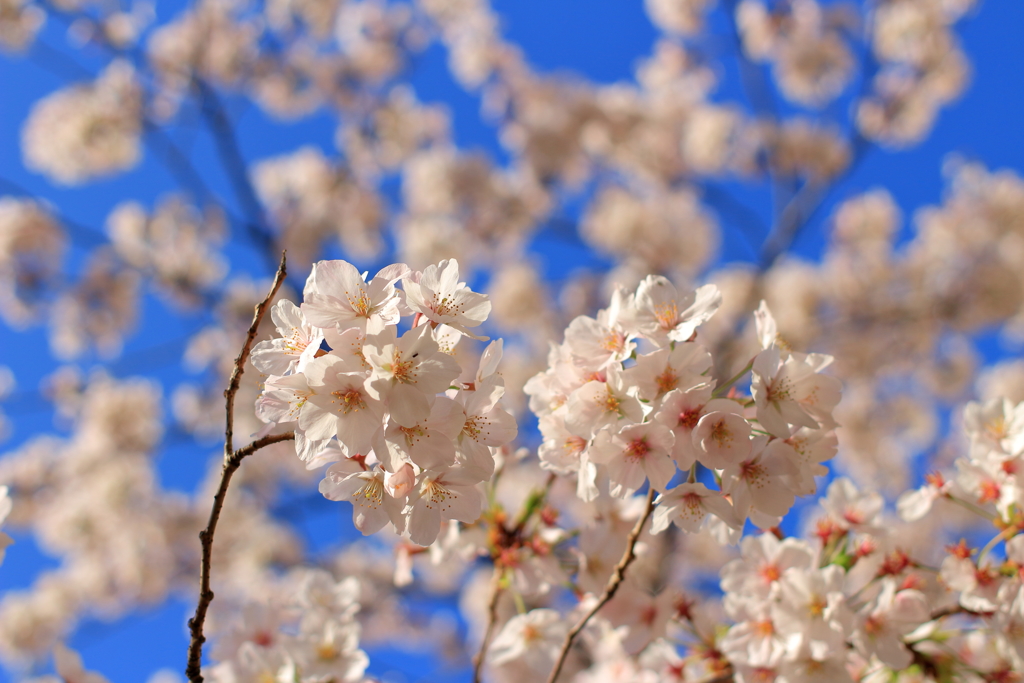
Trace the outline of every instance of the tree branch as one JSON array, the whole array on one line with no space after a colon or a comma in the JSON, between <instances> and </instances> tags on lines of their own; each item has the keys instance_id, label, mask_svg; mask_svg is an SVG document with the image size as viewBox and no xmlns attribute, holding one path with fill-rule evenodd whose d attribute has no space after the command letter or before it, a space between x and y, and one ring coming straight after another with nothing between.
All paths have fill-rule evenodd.
<instances>
[{"instance_id":1,"label":"tree branch","mask_svg":"<svg viewBox=\"0 0 1024 683\"><path fill-rule=\"evenodd\" d=\"M225 461L231 457L233 450L233 417L234 399L239 387L244 368L260 324L270 303L273 299L287 274L286 265L286 254L282 253L280 263L270 291L265 299L256 307L253 320L248 331L246 339L240 352L235 361L228 387L224 393L226 401Z\"/></svg>"},{"instance_id":2,"label":"tree branch","mask_svg":"<svg viewBox=\"0 0 1024 683\"><path fill-rule=\"evenodd\" d=\"M203 679L201 672L202 646L206 640L203 631L206 615L214 596L210 586L211 564L214 534L222 511L231 479L243 460L261 448L277 443L294 439L294 432L265 436L238 450L233 450L233 416L234 398L239 388L242 374L260 324L270 303L276 294L286 274L286 257L283 253L272 287L264 300L256 306L253 319L241 350L235 361L228 388L224 392L226 403L226 422L224 460L220 483L214 498L207 526L199 534L202 549L199 599L194 617L189 620L190 640L186 676L193 683L202 683Z\"/></svg>"},{"instance_id":3,"label":"tree branch","mask_svg":"<svg viewBox=\"0 0 1024 683\"><path fill-rule=\"evenodd\" d=\"M232 454L224 463L219 487L215 496L206 528L199 535L202 548L200 592L195 615L188 623L191 638L188 653L186 676L193 683L202 683L201 667L202 647L206 640L203 630L206 614L214 596L210 583L213 538L225 500L231 478L246 457L267 446L294 439L294 432L264 436Z\"/></svg>"},{"instance_id":4,"label":"tree branch","mask_svg":"<svg viewBox=\"0 0 1024 683\"><path fill-rule=\"evenodd\" d=\"M473 659L474 669L472 683L480 683L481 679L482 670L490 640L496 626L498 605L502 592L501 583L502 571L496 567L494 571L494 575L492 583L492 593L488 608L488 623L478 653Z\"/></svg>"},{"instance_id":5,"label":"tree branch","mask_svg":"<svg viewBox=\"0 0 1024 683\"><path fill-rule=\"evenodd\" d=\"M642 531L653 510L655 493L654 489L650 488L647 495L645 511L637 521L627 537L626 548L622 557L616 566L603 593L596 603L570 630L566 636L553 669L546 683L555 683L560 673L574 640L594 615L608 602L613 598L624 579L626 570L635 559L635 546Z\"/></svg>"}]
</instances>

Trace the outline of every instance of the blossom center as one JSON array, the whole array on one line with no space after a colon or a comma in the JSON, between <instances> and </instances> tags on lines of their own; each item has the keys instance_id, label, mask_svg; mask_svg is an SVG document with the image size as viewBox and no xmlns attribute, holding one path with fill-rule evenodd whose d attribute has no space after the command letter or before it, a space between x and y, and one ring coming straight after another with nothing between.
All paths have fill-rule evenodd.
<instances>
[{"instance_id":1,"label":"blossom center","mask_svg":"<svg viewBox=\"0 0 1024 683\"><path fill-rule=\"evenodd\" d=\"M619 412L620 408L620 402L618 398L614 396L610 390L608 390L606 395L603 400L598 399L603 405L607 412Z\"/></svg>"},{"instance_id":2,"label":"blossom center","mask_svg":"<svg viewBox=\"0 0 1024 683\"><path fill-rule=\"evenodd\" d=\"M405 427L399 426L398 430L405 436L406 440L410 445L418 442L421 438L425 437L429 438L429 436L424 428L418 424L412 427Z\"/></svg>"},{"instance_id":3,"label":"blossom center","mask_svg":"<svg viewBox=\"0 0 1024 683\"><path fill-rule=\"evenodd\" d=\"M473 416L468 418L465 423L462 432L474 440L477 440L483 430L481 428L477 423L477 417Z\"/></svg>"},{"instance_id":4,"label":"blossom center","mask_svg":"<svg viewBox=\"0 0 1024 683\"><path fill-rule=\"evenodd\" d=\"M316 649L316 654L319 660L324 661L334 661L339 657L340 652L334 644L329 642L325 642L318 645Z\"/></svg>"},{"instance_id":5,"label":"blossom center","mask_svg":"<svg viewBox=\"0 0 1024 683\"><path fill-rule=\"evenodd\" d=\"M720 447L724 448L730 445L734 438L732 433L724 419L720 419L713 427L710 435L712 440Z\"/></svg>"},{"instance_id":6,"label":"blossom center","mask_svg":"<svg viewBox=\"0 0 1024 683\"><path fill-rule=\"evenodd\" d=\"M361 390L354 388L350 388L346 390L338 390L331 393L336 398L331 402L338 405L338 412L347 415L352 412L356 412L366 409L366 405Z\"/></svg>"},{"instance_id":7,"label":"blossom center","mask_svg":"<svg viewBox=\"0 0 1024 683\"><path fill-rule=\"evenodd\" d=\"M447 509L451 507L451 500L457 497L455 493L441 482L437 480L432 480L426 486L425 496L427 509L433 509L437 507L440 509Z\"/></svg>"},{"instance_id":8,"label":"blossom center","mask_svg":"<svg viewBox=\"0 0 1024 683\"><path fill-rule=\"evenodd\" d=\"M414 360L401 361L401 353L396 351L391 365L384 368L389 369L395 380L408 384L415 383L415 373L413 372Z\"/></svg>"},{"instance_id":9,"label":"blossom center","mask_svg":"<svg viewBox=\"0 0 1024 683\"><path fill-rule=\"evenodd\" d=\"M676 327L679 317L677 304L673 301L665 304L661 304L655 307L654 314L659 326L666 330L672 329Z\"/></svg>"},{"instance_id":10,"label":"blossom center","mask_svg":"<svg viewBox=\"0 0 1024 683\"><path fill-rule=\"evenodd\" d=\"M979 486L980 491L979 496L979 501L983 503L997 501L1000 497L1001 490L999 484L995 481L990 479L981 482Z\"/></svg>"},{"instance_id":11,"label":"blossom center","mask_svg":"<svg viewBox=\"0 0 1024 683\"><path fill-rule=\"evenodd\" d=\"M656 377L656 381L660 394L663 394L675 389L678 383L679 377L673 370L671 367L667 367L661 374Z\"/></svg>"},{"instance_id":12,"label":"blossom center","mask_svg":"<svg viewBox=\"0 0 1024 683\"><path fill-rule=\"evenodd\" d=\"M624 348L625 342L625 335L619 332L612 330L601 339L601 347L605 350L611 352L620 352Z\"/></svg>"},{"instance_id":13,"label":"blossom center","mask_svg":"<svg viewBox=\"0 0 1024 683\"><path fill-rule=\"evenodd\" d=\"M811 616L817 618L822 616L827 606L827 602L821 595L813 595L808 605L808 611Z\"/></svg>"},{"instance_id":14,"label":"blossom center","mask_svg":"<svg viewBox=\"0 0 1024 683\"><path fill-rule=\"evenodd\" d=\"M372 305L370 299L365 291L360 289L357 296L353 296L346 291L346 297L353 311L360 317L369 317L372 311Z\"/></svg>"},{"instance_id":15,"label":"blossom center","mask_svg":"<svg viewBox=\"0 0 1024 683\"><path fill-rule=\"evenodd\" d=\"M759 571L760 576L768 583L776 582L781 576L781 570L778 565L774 563L770 563L761 567Z\"/></svg>"},{"instance_id":16,"label":"blossom center","mask_svg":"<svg viewBox=\"0 0 1024 683\"><path fill-rule=\"evenodd\" d=\"M383 483L381 479L374 477L367 480L365 484L353 494L353 501L364 507L369 507L375 509L382 504L383 496Z\"/></svg>"},{"instance_id":17,"label":"blossom center","mask_svg":"<svg viewBox=\"0 0 1024 683\"><path fill-rule=\"evenodd\" d=\"M566 454L571 455L578 458L585 448L587 443L586 440L578 436L570 436L564 441L563 448Z\"/></svg>"},{"instance_id":18,"label":"blossom center","mask_svg":"<svg viewBox=\"0 0 1024 683\"><path fill-rule=\"evenodd\" d=\"M789 384L785 379L779 379L768 385L766 392L766 399L768 403L775 403L791 399L791 392Z\"/></svg>"},{"instance_id":19,"label":"blossom center","mask_svg":"<svg viewBox=\"0 0 1024 683\"><path fill-rule=\"evenodd\" d=\"M650 451L650 447L647 443L645 438L639 438L628 443L624 454L627 459L635 462L644 458Z\"/></svg>"},{"instance_id":20,"label":"blossom center","mask_svg":"<svg viewBox=\"0 0 1024 683\"><path fill-rule=\"evenodd\" d=\"M678 427L687 431L693 431L695 428L701 417L702 408L690 408L680 412L678 419Z\"/></svg>"}]
</instances>

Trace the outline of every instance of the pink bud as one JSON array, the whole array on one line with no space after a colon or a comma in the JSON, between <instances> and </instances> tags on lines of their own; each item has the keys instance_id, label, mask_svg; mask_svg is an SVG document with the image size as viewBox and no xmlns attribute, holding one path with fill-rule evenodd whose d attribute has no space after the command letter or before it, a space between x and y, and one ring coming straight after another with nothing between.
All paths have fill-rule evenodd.
<instances>
[{"instance_id":1,"label":"pink bud","mask_svg":"<svg viewBox=\"0 0 1024 683\"><path fill-rule=\"evenodd\" d=\"M385 479L384 484L387 491L393 498L403 498L407 497L415 482L415 475L412 467L409 463L405 463L395 474L385 472Z\"/></svg>"}]
</instances>

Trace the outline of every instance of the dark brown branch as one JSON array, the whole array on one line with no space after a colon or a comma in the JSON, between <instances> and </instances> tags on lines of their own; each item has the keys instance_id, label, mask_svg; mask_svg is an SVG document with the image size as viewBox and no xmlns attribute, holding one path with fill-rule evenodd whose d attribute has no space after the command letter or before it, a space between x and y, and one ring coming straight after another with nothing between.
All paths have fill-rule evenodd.
<instances>
[{"instance_id":1,"label":"dark brown branch","mask_svg":"<svg viewBox=\"0 0 1024 683\"><path fill-rule=\"evenodd\" d=\"M207 525L199 534L201 545L201 567L199 596L194 617L189 620L190 640L186 676L193 683L202 683L203 679L201 672L202 649L205 639L203 629L207 612L214 597L210 584L212 554L214 534L222 511L231 479L243 460L260 449L272 444L294 439L294 432L265 436L238 450L233 450L233 409L235 396L239 388L242 375L259 327L267 309L277 292L286 274L286 259L283 253L272 287L262 302L256 306L253 319L241 350L235 361L228 387L225 391L226 407L226 423L224 459L219 487L215 495Z\"/></svg>"},{"instance_id":2,"label":"dark brown branch","mask_svg":"<svg viewBox=\"0 0 1024 683\"><path fill-rule=\"evenodd\" d=\"M210 579L213 539L232 476L246 457L267 446L294 439L294 432L264 436L232 454L224 463L219 487L215 496L206 528L199 535L202 548L200 592L195 615L188 623L191 638L188 653L186 676L193 683L202 683L201 667L202 647L206 640L203 630L206 614L214 596L210 586Z\"/></svg>"},{"instance_id":3,"label":"dark brown branch","mask_svg":"<svg viewBox=\"0 0 1024 683\"><path fill-rule=\"evenodd\" d=\"M282 253L280 263L272 287L266 298L256 306L254 317L247 334L246 340L235 361L228 387L224 393L226 401L225 460L229 459L233 452L233 417L234 399L239 387L244 368L260 324L270 303L273 299L287 274L286 265L286 254Z\"/></svg>"},{"instance_id":4,"label":"dark brown branch","mask_svg":"<svg viewBox=\"0 0 1024 683\"><path fill-rule=\"evenodd\" d=\"M474 659L473 683L480 683L483 666L491 637L496 626L498 604L502 593L501 582L502 572L499 568L495 568L492 584L492 593L488 608L488 623L478 652Z\"/></svg>"},{"instance_id":5,"label":"dark brown branch","mask_svg":"<svg viewBox=\"0 0 1024 683\"><path fill-rule=\"evenodd\" d=\"M641 533L654 508L654 500L655 492L652 487L647 494L645 510L632 529L626 539L626 547L623 555L614 570L603 593L596 603L568 632L564 641L553 669L546 683L555 683L559 675L573 643L576 637L596 613L608 602L613 598L624 579L626 570L635 559L635 547Z\"/></svg>"}]
</instances>

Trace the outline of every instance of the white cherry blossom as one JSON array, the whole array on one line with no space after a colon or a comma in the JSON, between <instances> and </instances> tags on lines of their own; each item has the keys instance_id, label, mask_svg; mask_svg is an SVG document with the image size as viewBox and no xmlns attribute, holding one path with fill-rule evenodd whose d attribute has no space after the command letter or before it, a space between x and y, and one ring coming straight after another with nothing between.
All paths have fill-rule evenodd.
<instances>
[{"instance_id":1,"label":"white cherry blossom","mask_svg":"<svg viewBox=\"0 0 1024 683\"><path fill-rule=\"evenodd\" d=\"M462 371L454 358L440 351L428 325L422 325L408 331L399 338L393 327L389 327L379 334L368 335L364 347L364 356L373 368L367 383L367 390L377 399L385 402L393 420L406 427L413 427L430 413L430 397L448 389L451 383Z\"/></svg>"},{"instance_id":2,"label":"white cherry blossom","mask_svg":"<svg viewBox=\"0 0 1024 683\"><path fill-rule=\"evenodd\" d=\"M846 603L846 597L843 592L844 570L840 567L832 565L823 568L801 568L793 567L786 570L779 582L779 599L772 606L772 618L781 634L786 638L788 653L796 654L806 647L814 660L823 661L833 653L841 650L852 629L853 617Z\"/></svg>"},{"instance_id":3,"label":"white cherry blossom","mask_svg":"<svg viewBox=\"0 0 1024 683\"><path fill-rule=\"evenodd\" d=\"M673 349L666 348L638 356L636 360L636 365L627 370L630 383L637 386L642 399L653 401L662 397L673 390L687 391L708 381L706 374L711 367L712 361L710 353L702 346L693 342L677 344Z\"/></svg>"},{"instance_id":4,"label":"white cherry blossom","mask_svg":"<svg viewBox=\"0 0 1024 683\"><path fill-rule=\"evenodd\" d=\"M281 337L261 342L252 348L251 361L256 370L268 375L285 375L293 371L302 372L305 366L316 354L324 337L323 330L308 324L299 307L287 300L281 300L271 308L271 316Z\"/></svg>"},{"instance_id":5,"label":"white cherry blossom","mask_svg":"<svg viewBox=\"0 0 1024 683\"><path fill-rule=\"evenodd\" d=\"M312 360L303 372L313 393L307 400L322 411L304 425L302 420L307 411L300 411L299 424L309 439L318 440L336 436L344 453L349 457L368 453L372 447L373 439L382 426L383 405L367 388L365 373L352 371L351 361L332 355L327 355Z\"/></svg>"},{"instance_id":6,"label":"white cherry blossom","mask_svg":"<svg viewBox=\"0 0 1024 683\"><path fill-rule=\"evenodd\" d=\"M328 499L338 501L344 500L353 503L353 524L365 535L376 533L390 521L399 532L405 527L405 520L402 514L405 503L404 496L394 496L385 484L388 473L376 465L367 470L358 460L345 459L329 467L319 486L320 492Z\"/></svg>"},{"instance_id":7,"label":"white cherry blossom","mask_svg":"<svg viewBox=\"0 0 1024 683\"><path fill-rule=\"evenodd\" d=\"M539 676L547 674L553 664L568 628L558 612L547 608L532 610L514 617L507 622L491 644L488 650L488 661L493 666L500 666L515 661L520 661L532 672Z\"/></svg>"},{"instance_id":8,"label":"white cherry blossom","mask_svg":"<svg viewBox=\"0 0 1024 683\"><path fill-rule=\"evenodd\" d=\"M715 399L708 402L702 409L703 414L697 422L692 432L692 440L696 448L698 460L704 465L713 469L724 469L741 461L749 456L751 449L751 427L743 415L743 409L737 402L727 399Z\"/></svg>"},{"instance_id":9,"label":"white cherry blossom","mask_svg":"<svg viewBox=\"0 0 1024 683\"><path fill-rule=\"evenodd\" d=\"M751 441L751 449L748 455L740 461L729 465L722 473L723 491L732 496L733 505L740 517L752 516L754 511L774 517L780 517L788 513L795 500L795 494L786 484L787 479L795 474L795 468L786 456L784 442L777 440L768 441L766 437L757 435ZM761 523L757 517L751 517L755 523Z\"/></svg>"},{"instance_id":10,"label":"white cherry blossom","mask_svg":"<svg viewBox=\"0 0 1024 683\"><path fill-rule=\"evenodd\" d=\"M778 593L778 581L787 570L794 567L806 569L811 567L815 560L815 554L804 541L793 538L781 540L769 532L745 537L740 545L741 558L726 564L721 571L721 588L727 593L726 606L735 598L767 600Z\"/></svg>"},{"instance_id":11,"label":"white cherry blossom","mask_svg":"<svg viewBox=\"0 0 1024 683\"><path fill-rule=\"evenodd\" d=\"M565 426L571 433L589 440L604 427L621 427L620 420L627 424L640 423L649 409L641 402L637 394L637 388L628 384L628 380L616 364L609 367L604 381L596 380L588 382L571 394L568 399Z\"/></svg>"},{"instance_id":12,"label":"white cherry blossom","mask_svg":"<svg viewBox=\"0 0 1024 683\"><path fill-rule=\"evenodd\" d=\"M379 433L373 450L387 472L396 472L405 463L413 463L421 469L439 468L453 465L456 460L456 447L454 441L464 427L465 417L456 402L444 396L431 397L431 406L429 414L410 427L403 426L392 420L383 433Z\"/></svg>"},{"instance_id":13,"label":"white cherry blossom","mask_svg":"<svg viewBox=\"0 0 1024 683\"><path fill-rule=\"evenodd\" d=\"M688 470L704 451L695 444L693 432L705 412L707 406L716 402L712 400L713 384L702 384L685 391L674 389L663 397L661 405L654 414L653 420L670 428L676 436L671 456L681 470Z\"/></svg>"},{"instance_id":14,"label":"white cherry blossom","mask_svg":"<svg viewBox=\"0 0 1024 683\"><path fill-rule=\"evenodd\" d=\"M425 546L434 542L440 530L442 523L453 519L468 523L475 522L480 516L484 500L477 487L479 480L475 473L457 464L453 467L428 470L421 474L415 488L409 497L407 529L412 542Z\"/></svg>"},{"instance_id":15,"label":"white cherry blossom","mask_svg":"<svg viewBox=\"0 0 1024 683\"><path fill-rule=\"evenodd\" d=\"M412 310L424 316L433 323L446 325L474 339L486 339L470 332L467 328L480 326L490 314L491 304L487 296L470 290L465 282L460 282L459 265L457 259L449 259L428 267L421 273L413 272L406 274L403 281L408 304Z\"/></svg>"},{"instance_id":16,"label":"white cherry blossom","mask_svg":"<svg viewBox=\"0 0 1024 683\"><path fill-rule=\"evenodd\" d=\"M983 403L971 402L966 405L963 412L964 428L967 433L974 441L985 444L991 449L998 450L1008 455L1019 455L1024 449L1024 403L1015 405L1007 398L996 398Z\"/></svg>"},{"instance_id":17,"label":"white cherry blossom","mask_svg":"<svg viewBox=\"0 0 1024 683\"><path fill-rule=\"evenodd\" d=\"M323 328L333 328L339 332L354 327L365 333L372 334L380 332L385 326L397 323L401 313L402 300L400 293L393 284L407 274L409 268L403 264L394 264L378 272L370 282L365 282L364 277L352 264L341 260L316 262L307 281L301 308L310 324Z\"/></svg>"},{"instance_id":18,"label":"white cherry blossom","mask_svg":"<svg viewBox=\"0 0 1024 683\"><path fill-rule=\"evenodd\" d=\"M879 531L876 522L884 504L882 496L875 492L860 492L852 480L844 477L834 481L829 485L826 496L819 503L840 528L858 531Z\"/></svg>"},{"instance_id":19,"label":"white cherry blossom","mask_svg":"<svg viewBox=\"0 0 1024 683\"><path fill-rule=\"evenodd\" d=\"M669 524L674 523L682 530L691 533L699 531L709 514L717 517L733 528L739 528L741 524L734 511L732 505L720 492L710 490L699 482L681 484L659 496L653 516L651 532L656 534L668 528Z\"/></svg>"},{"instance_id":20,"label":"white cherry blossom","mask_svg":"<svg viewBox=\"0 0 1024 683\"><path fill-rule=\"evenodd\" d=\"M770 434L783 438L789 437L793 430L791 426L830 429L836 426L831 414L840 397L840 383L836 378L820 374L832 361L832 357L820 354L793 354L784 359L778 347L772 347L759 353L753 361L751 391L757 407L757 419Z\"/></svg>"},{"instance_id":21,"label":"white cherry blossom","mask_svg":"<svg viewBox=\"0 0 1024 683\"><path fill-rule=\"evenodd\" d=\"M650 275L646 277L639 285L634 298L631 316L637 331L660 346L668 346L670 342L685 342L691 338L699 325L708 320L714 315L721 303L721 293L715 285L705 285L692 292L681 294L666 277Z\"/></svg>"},{"instance_id":22,"label":"white cherry blossom","mask_svg":"<svg viewBox=\"0 0 1024 683\"><path fill-rule=\"evenodd\" d=\"M630 496L648 480L654 489L663 491L677 470L669 454L675 438L668 427L650 422L644 424L627 425L618 430L608 427L599 432L589 452L592 461L606 466L612 484L611 495L624 498Z\"/></svg>"},{"instance_id":23,"label":"white cherry blossom","mask_svg":"<svg viewBox=\"0 0 1024 683\"><path fill-rule=\"evenodd\" d=\"M478 468L481 472L481 479L488 479L494 471L494 460L489 449L510 444L516 437L518 430L514 417L498 405L505 388L497 383L495 376L477 383L474 391L459 391L455 397L455 403L461 410L463 421L461 429L456 438L456 446L462 462L469 468Z\"/></svg>"},{"instance_id":24,"label":"white cherry blossom","mask_svg":"<svg viewBox=\"0 0 1024 683\"><path fill-rule=\"evenodd\" d=\"M592 372L600 372L629 358L636 347L634 340L635 334L626 326L622 316L626 295L620 288L614 292L609 308L600 311L596 319L586 316L579 316L572 321L565 332L565 343L571 354L572 361L579 367Z\"/></svg>"},{"instance_id":25,"label":"white cherry blossom","mask_svg":"<svg viewBox=\"0 0 1024 683\"><path fill-rule=\"evenodd\" d=\"M880 592L858 613L857 626L852 635L851 640L861 653L868 657L874 656L894 670L902 670L909 666L914 659L902 639L931 618L926 596L918 590L900 590L892 576L882 579Z\"/></svg>"}]
</instances>

